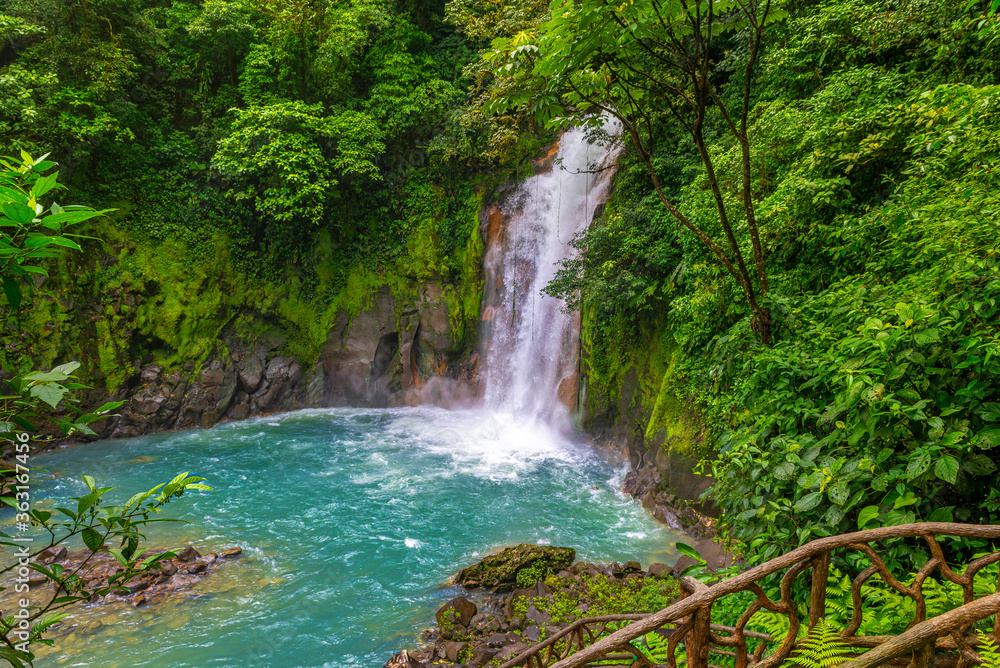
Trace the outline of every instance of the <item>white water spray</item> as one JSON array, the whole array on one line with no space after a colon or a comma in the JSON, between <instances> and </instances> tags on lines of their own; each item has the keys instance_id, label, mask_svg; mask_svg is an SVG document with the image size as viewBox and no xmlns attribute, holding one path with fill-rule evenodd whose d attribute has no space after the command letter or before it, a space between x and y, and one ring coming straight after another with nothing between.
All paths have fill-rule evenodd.
<instances>
[{"instance_id":1,"label":"white water spray","mask_svg":"<svg viewBox=\"0 0 1000 668\"><path fill-rule=\"evenodd\" d=\"M485 310L486 372L485 407L558 428L568 427L569 409L575 406L578 391L579 337L579 315L562 313L563 302L540 292L555 276L559 262L576 251L569 243L575 234L589 225L598 206L604 201L620 146L615 143L587 143L585 130L571 129L562 136L553 169L526 179L505 203L506 214L499 242L491 244L485 257L486 285ZM616 136L619 126L609 121L604 129Z\"/></svg>"}]
</instances>

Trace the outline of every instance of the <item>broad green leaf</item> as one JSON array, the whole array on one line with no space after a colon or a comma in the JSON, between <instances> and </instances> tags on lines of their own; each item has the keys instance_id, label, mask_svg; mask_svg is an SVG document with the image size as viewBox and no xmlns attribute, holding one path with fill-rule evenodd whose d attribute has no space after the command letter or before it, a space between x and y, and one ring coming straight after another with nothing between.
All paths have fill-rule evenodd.
<instances>
[{"instance_id":1,"label":"broad green leaf","mask_svg":"<svg viewBox=\"0 0 1000 668\"><path fill-rule=\"evenodd\" d=\"M974 445L981 449L992 449L1000 444L1000 426L994 425L989 426L978 433L973 441Z\"/></svg>"},{"instance_id":2,"label":"broad green leaf","mask_svg":"<svg viewBox=\"0 0 1000 668\"><path fill-rule=\"evenodd\" d=\"M129 564L128 561L123 554L121 549L117 548L110 548L108 551L118 562L124 566L128 567Z\"/></svg>"},{"instance_id":3,"label":"broad green leaf","mask_svg":"<svg viewBox=\"0 0 1000 668\"><path fill-rule=\"evenodd\" d=\"M20 288L14 279L8 276L4 276L2 280L5 297L10 309L16 313L20 310L22 296Z\"/></svg>"},{"instance_id":4,"label":"broad green leaf","mask_svg":"<svg viewBox=\"0 0 1000 668\"><path fill-rule=\"evenodd\" d=\"M837 527L843 519L845 515L844 511L839 506L830 506L823 517L825 522L833 527Z\"/></svg>"},{"instance_id":5,"label":"broad green leaf","mask_svg":"<svg viewBox=\"0 0 1000 668\"><path fill-rule=\"evenodd\" d=\"M702 564L706 563L705 559L692 547L682 542L676 542L676 549L684 555Z\"/></svg>"},{"instance_id":6,"label":"broad green leaf","mask_svg":"<svg viewBox=\"0 0 1000 668\"><path fill-rule=\"evenodd\" d=\"M141 562L141 566L143 569L147 569L158 563L159 561L176 557L176 553L172 551L167 551L162 553L149 556Z\"/></svg>"},{"instance_id":7,"label":"broad green leaf","mask_svg":"<svg viewBox=\"0 0 1000 668\"><path fill-rule=\"evenodd\" d=\"M954 522L952 508L951 506L943 506L935 509L927 516L926 521L931 522Z\"/></svg>"},{"instance_id":8,"label":"broad green leaf","mask_svg":"<svg viewBox=\"0 0 1000 668\"><path fill-rule=\"evenodd\" d=\"M60 422L59 426L65 435L69 435L76 432L86 435L93 436L97 436L97 433L83 422Z\"/></svg>"},{"instance_id":9,"label":"broad green leaf","mask_svg":"<svg viewBox=\"0 0 1000 668\"><path fill-rule=\"evenodd\" d=\"M850 496L847 482L840 480L831 485L828 490L829 497L832 502L839 506L847 502Z\"/></svg>"},{"instance_id":10,"label":"broad green leaf","mask_svg":"<svg viewBox=\"0 0 1000 668\"><path fill-rule=\"evenodd\" d=\"M45 194L54 188L57 184L58 173L54 173L49 175L40 177L32 187L31 191L36 200L40 198Z\"/></svg>"},{"instance_id":11,"label":"broad green leaf","mask_svg":"<svg viewBox=\"0 0 1000 668\"><path fill-rule=\"evenodd\" d=\"M997 470L996 464L988 456L979 453L975 453L966 456L962 462L963 468L974 475L989 475Z\"/></svg>"},{"instance_id":12,"label":"broad green leaf","mask_svg":"<svg viewBox=\"0 0 1000 668\"><path fill-rule=\"evenodd\" d=\"M99 551L103 546L103 540L101 534L94 529L89 527L82 532L82 537L83 541L89 550L90 549L93 553Z\"/></svg>"},{"instance_id":13,"label":"broad green leaf","mask_svg":"<svg viewBox=\"0 0 1000 668\"><path fill-rule=\"evenodd\" d=\"M18 202L11 202L0 204L0 208L7 217L16 222L22 224L30 223L35 217L35 211L33 210L24 203Z\"/></svg>"},{"instance_id":14,"label":"broad green leaf","mask_svg":"<svg viewBox=\"0 0 1000 668\"><path fill-rule=\"evenodd\" d=\"M949 433L945 435L941 442L941 446L949 447L953 446L961 441L964 436L964 432L959 431L955 431Z\"/></svg>"},{"instance_id":15,"label":"broad green leaf","mask_svg":"<svg viewBox=\"0 0 1000 668\"><path fill-rule=\"evenodd\" d=\"M822 501L824 494L823 492L813 492L804 496L796 502L792 509L798 512L805 512L813 509Z\"/></svg>"},{"instance_id":16,"label":"broad green leaf","mask_svg":"<svg viewBox=\"0 0 1000 668\"><path fill-rule=\"evenodd\" d=\"M867 431L866 425L862 423L861 424L857 424L851 434L848 438L848 443L851 447L855 446L862 436L864 436Z\"/></svg>"},{"instance_id":17,"label":"broad green leaf","mask_svg":"<svg viewBox=\"0 0 1000 668\"><path fill-rule=\"evenodd\" d=\"M907 480L912 480L922 475L927 471L931 464L931 457L927 452L923 451L912 455L906 469L906 476Z\"/></svg>"},{"instance_id":18,"label":"broad green leaf","mask_svg":"<svg viewBox=\"0 0 1000 668\"><path fill-rule=\"evenodd\" d=\"M859 530L864 529L866 525L874 519L878 517L879 513L879 507L875 505L870 505L861 509L858 516L857 525Z\"/></svg>"},{"instance_id":19,"label":"broad green leaf","mask_svg":"<svg viewBox=\"0 0 1000 668\"><path fill-rule=\"evenodd\" d=\"M148 499L151 495L148 491L143 493L138 493L134 495L126 502L125 506L130 507L141 503Z\"/></svg>"},{"instance_id":20,"label":"broad green leaf","mask_svg":"<svg viewBox=\"0 0 1000 668\"><path fill-rule=\"evenodd\" d=\"M167 485L176 485L184 481L190 472L186 472L179 474L172 479Z\"/></svg>"},{"instance_id":21,"label":"broad green leaf","mask_svg":"<svg viewBox=\"0 0 1000 668\"><path fill-rule=\"evenodd\" d=\"M11 417L11 421L12 421L19 425L25 431L33 433L37 431L37 430L33 423L30 422L22 416L16 415Z\"/></svg>"},{"instance_id":22,"label":"broad green leaf","mask_svg":"<svg viewBox=\"0 0 1000 668\"><path fill-rule=\"evenodd\" d=\"M52 408L56 408L65 394L67 390L60 385L53 383L46 383L32 386L30 390L31 395L50 405Z\"/></svg>"},{"instance_id":23,"label":"broad green leaf","mask_svg":"<svg viewBox=\"0 0 1000 668\"><path fill-rule=\"evenodd\" d=\"M76 241L61 236L48 237L50 244L70 248L76 250L82 250L81 246Z\"/></svg>"},{"instance_id":24,"label":"broad green leaf","mask_svg":"<svg viewBox=\"0 0 1000 668\"><path fill-rule=\"evenodd\" d=\"M17 650L17 649L4 646L0 648L0 657L9 663L14 668L24 668L34 660L34 655Z\"/></svg>"},{"instance_id":25,"label":"broad green leaf","mask_svg":"<svg viewBox=\"0 0 1000 668\"><path fill-rule=\"evenodd\" d=\"M50 613L38 621L32 628L33 633L41 633L56 623L65 618L69 615L69 613L61 612Z\"/></svg>"},{"instance_id":26,"label":"broad green leaf","mask_svg":"<svg viewBox=\"0 0 1000 668\"><path fill-rule=\"evenodd\" d=\"M975 410L975 414L986 422L1000 422L1000 403L994 402L987 403L984 403Z\"/></svg>"},{"instance_id":27,"label":"broad green leaf","mask_svg":"<svg viewBox=\"0 0 1000 668\"><path fill-rule=\"evenodd\" d=\"M52 382L61 382L70 378L70 375L61 371L60 371L58 367L48 372L34 372L25 376L25 380L33 381Z\"/></svg>"},{"instance_id":28,"label":"broad green leaf","mask_svg":"<svg viewBox=\"0 0 1000 668\"><path fill-rule=\"evenodd\" d=\"M934 470L937 477L950 483L955 485L959 468L959 463L957 459L950 455L944 455L936 462Z\"/></svg>"},{"instance_id":29,"label":"broad green leaf","mask_svg":"<svg viewBox=\"0 0 1000 668\"><path fill-rule=\"evenodd\" d=\"M896 510L908 506L913 505L919 502L919 498L916 497L912 491L907 491L906 493L898 497L894 502L893 509Z\"/></svg>"},{"instance_id":30,"label":"broad green leaf","mask_svg":"<svg viewBox=\"0 0 1000 668\"><path fill-rule=\"evenodd\" d=\"M113 209L109 209L100 211L94 210L72 211L64 211L60 213L52 214L42 219L47 223L52 223L75 224L113 211Z\"/></svg>"},{"instance_id":31,"label":"broad green leaf","mask_svg":"<svg viewBox=\"0 0 1000 668\"><path fill-rule=\"evenodd\" d=\"M2 186L0 186L0 201L4 202L26 204L28 200L28 196L16 190Z\"/></svg>"},{"instance_id":32,"label":"broad green leaf","mask_svg":"<svg viewBox=\"0 0 1000 668\"><path fill-rule=\"evenodd\" d=\"M78 500L78 505L77 514L81 515L86 511L90 509L99 498L101 496L96 492L92 492L86 495L85 495Z\"/></svg>"},{"instance_id":33,"label":"broad green leaf","mask_svg":"<svg viewBox=\"0 0 1000 668\"><path fill-rule=\"evenodd\" d=\"M886 526L896 526L904 524L909 524L915 522L916 518L915 513L912 511L900 509L895 509L888 512L884 524Z\"/></svg>"},{"instance_id":34,"label":"broad green leaf","mask_svg":"<svg viewBox=\"0 0 1000 668\"><path fill-rule=\"evenodd\" d=\"M780 480L792 480L795 476L795 467L791 462L785 461L777 466L774 471L774 476Z\"/></svg>"},{"instance_id":35,"label":"broad green leaf","mask_svg":"<svg viewBox=\"0 0 1000 668\"><path fill-rule=\"evenodd\" d=\"M115 401L113 402L109 402L104 404L94 412L99 415L104 414L117 409L124 405L125 401Z\"/></svg>"},{"instance_id":36,"label":"broad green leaf","mask_svg":"<svg viewBox=\"0 0 1000 668\"><path fill-rule=\"evenodd\" d=\"M31 510L30 514L35 520L42 524L46 524L52 515L52 513L48 511L42 510Z\"/></svg>"}]
</instances>

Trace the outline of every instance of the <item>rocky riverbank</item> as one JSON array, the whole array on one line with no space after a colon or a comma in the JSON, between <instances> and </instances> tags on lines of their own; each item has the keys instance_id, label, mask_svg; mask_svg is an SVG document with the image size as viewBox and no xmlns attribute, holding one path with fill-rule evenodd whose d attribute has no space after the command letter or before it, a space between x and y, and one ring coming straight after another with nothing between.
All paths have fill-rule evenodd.
<instances>
[{"instance_id":1,"label":"rocky riverbank","mask_svg":"<svg viewBox=\"0 0 1000 668\"><path fill-rule=\"evenodd\" d=\"M507 549L459 572L454 582L471 590L468 595L454 598L436 612L436 626L423 632L424 647L399 652L386 663L384 668L424 668L431 665L469 668L502 664L535 644L542 642L580 618L604 615L653 612L671 604L679 594L679 587L673 578L674 568L663 564L653 564L644 569L637 561L604 565L575 561L575 549L522 544Z\"/></svg>"},{"instance_id":2,"label":"rocky riverbank","mask_svg":"<svg viewBox=\"0 0 1000 668\"><path fill-rule=\"evenodd\" d=\"M176 592L187 589L209 575L221 565L241 555L242 548L234 547L215 553L200 554L192 545L177 551L175 557L158 561L159 567L124 584L123 590L104 596L103 601L125 603L134 607L161 602ZM55 546L41 552L35 561L48 567L54 564L60 565L65 573L78 572L86 590L93 590L107 586L109 579L123 570L121 565L108 551L98 551L91 556L90 551L70 552L63 546ZM33 593L41 592L45 595L54 594L54 584L41 573L33 573L27 581ZM146 551L142 557L147 557L162 553L155 551Z\"/></svg>"}]
</instances>

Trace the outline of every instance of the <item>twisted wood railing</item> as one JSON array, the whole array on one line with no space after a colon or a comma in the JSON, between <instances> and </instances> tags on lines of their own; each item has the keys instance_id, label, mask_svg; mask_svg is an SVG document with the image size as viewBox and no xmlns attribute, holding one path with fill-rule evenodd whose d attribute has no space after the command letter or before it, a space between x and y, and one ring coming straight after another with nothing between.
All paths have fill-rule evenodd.
<instances>
[{"instance_id":1,"label":"twisted wood railing","mask_svg":"<svg viewBox=\"0 0 1000 668\"><path fill-rule=\"evenodd\" d=\"M967 668L981 661L974 649L979 640L969 632L974 623L995 615L992 632L995 642L1000 636L1000 592L975 599L974 580L984 567L1000 561L1000 550L971 561L959 575L947 564L936 536L1000 540L1000 525L967 525L951 523L919 523L875 529L818 539L738 575L708 586L688 576L680 580L684 598L667 608L651 614L613 615L580 619L503 664L500 668L582 668L595 665L652 668L677 668L677 647L684 644L688 668L710 668L709 653L732 656L735 668L776 668L791 654L804 621L810 630L825 616L827 584L832 551L851 550L862 553L871 564L853 579L851 591L853 605L852 620L840 634L846 646L870 649L841 668L870 668L888 663L909 654L908 668L929 668L934 665L936 650L958 651L957 668ZM888 587L915 602L914 618L906 630L898 636L857 636L863 620L861 587L877 573ZM930 557L908 585L896 579L869 543L891 539L921 537L929 547ZM923 584L933 572L962 588L964 605L927 620ZM711 623L711 605L722 597L746 591L757 597L732 628ZM789 628L783 639L745 629L753 615L764 609L787 617ZM668 639L668 664L655 664L630 642L655 631ZM800 619L799 609L792 597L793 582L806 571L812 571L807 619ZM782 571L779 602L769 599L759 582ZM601 638L612 622L634 622ZM748 638L760 641L752 654L748 648Z\"/></svg>"}]
</instances>

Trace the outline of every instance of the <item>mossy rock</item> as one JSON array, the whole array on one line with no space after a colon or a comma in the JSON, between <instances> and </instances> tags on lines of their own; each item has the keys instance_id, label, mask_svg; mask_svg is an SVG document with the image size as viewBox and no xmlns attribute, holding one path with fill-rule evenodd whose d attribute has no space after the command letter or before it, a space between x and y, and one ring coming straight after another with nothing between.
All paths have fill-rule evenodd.
<instances>
[{"instance_id":1,"label":"mossy rock","mask_svg":"<svg viewBox=\"0 0 1000 668\"><path fill-rule=\"evenodd\" d=\"M576 554L573 548L547 546L532 544L521 544L505 549L496 554L488 556L476 564L460 571L456 577L456 582L469 588L483 587L498 593L513 591L518 585L518 573L529 569L541 572L557 572L569 568L575 559Z\"/></svg>"}]
</instances>

